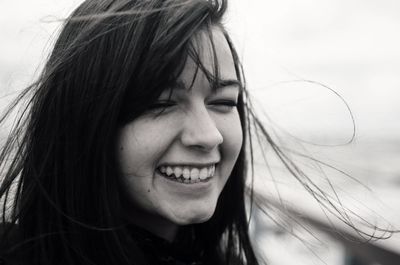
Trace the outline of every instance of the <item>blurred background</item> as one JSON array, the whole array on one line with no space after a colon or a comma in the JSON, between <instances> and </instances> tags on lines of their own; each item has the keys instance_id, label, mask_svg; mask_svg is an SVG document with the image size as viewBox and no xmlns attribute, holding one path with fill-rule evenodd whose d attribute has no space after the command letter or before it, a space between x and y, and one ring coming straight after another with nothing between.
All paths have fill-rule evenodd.
<instances>
[{"instance_id":1,"label":"blurred background","mask_svg":"<svg viewBox=\"0 0 400 265\"><path fill-rule=\"evenodd\" d=\"M400 114L400 2L395 0L286 0L276 1L254 0L229 0L231 5L225 22L242 59L249 89L260 112L282 141L296 150L301 150L310 155L342 170L359 180L362 184L337 171L326 168L327 177L321 177L318 169L311 168L309 174L318 185L329 190L332 184L347 208L355 211L368 221L384 228L390 228L389 224L400 229L400 124L397 120ZM16 0L10 1L0 0L0 109L4 108L19 91L31 82L39 72L55 38L62 21L82 0ZM347 246L316 230L310 234L296 224L289 222L282 228L255 211L252 227L255 241L260 253L273 265L298 264L367 264L352 259L353 255ZM257 163L256 189L260 194L277 201L281 200L301 213L327 224L327 217L309 194L274 161L269 168ZM400 245L399 234L387 240L375 242L375 245L400 255ZM333 224L345 229L336 218L329 218ZM1 128L0 133L3 138L7 128ZM291 228L300 239L288 233ZM352 139L355 130L355 138L351 143L345 144ZM268 171L273 170L272 178Z\"/></svg>"}]
</instances>

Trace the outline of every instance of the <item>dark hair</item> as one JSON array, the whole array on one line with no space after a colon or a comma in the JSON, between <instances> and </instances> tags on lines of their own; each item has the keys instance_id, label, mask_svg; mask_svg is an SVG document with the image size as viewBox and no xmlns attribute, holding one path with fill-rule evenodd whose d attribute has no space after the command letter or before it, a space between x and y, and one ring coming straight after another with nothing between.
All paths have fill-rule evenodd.
<instances>
[{"instance_id":1,"label":"dark hair","mask_svg":"<svg viewBox=\"0 0 400 265\"><path fill-rule=\"evenodd\" d=\"M2 205L2 232L0 236L0 248L21 249L24 256L33 264L54 264L55 259L60 264L132 264L144 264L140 249L130 238L123 215L119 174L115 153L116 139L118 129L142 114L159 96L165 88L173 87L183 69L187 58L191 58L206 76L213 87L220 83L218 63L211 73L204 66L195 46L199 32L207 33L213 48L212 27L218 27L223 32L231 50L238 80L241 84L238 107L244 138L243 145L231 175L220 196L215 213L208 222L181 227L178 236L195 247L200 247L210 264L258 264L248 233L249 221L246 211L246 192L250 191L250 206L253 201L252 187L246 191L246 175L253 177L254 141L260 144L262 149L266 143L287 169L323 207L334 213L347 224L359 232L341 206L336 206L332 201L340 204L311 181L291 159L286 150L279 147L253 111L245 86L245 82L237 53L221 21L228 6L225 0L87 0L67 19L53 50L38 80L24 91L20 95L0 120L2 124L14 109L27 99L2 149L0 156L0 174L2 178L0 189L0 198ZM19 238L15 244L8 244L17 226Z\"/></svg>"},{"instance_id":2,"label":"dark hair","mask_svg":"<svg viewBox=\"0 0 400 265\"><path fill-rule=\"evenodd\" d=\"M242 85L238 106L244 135L248 135L244 80L237 54L222 24L222 18L227 6L226 1L186 0L129 0L87 0L77 8L67 20L39 79L20 96L19 101L29 95L29 101L6 143L0 157L2 170L5 174L0 190L0 196L3 200L3 224L17 225L21 236L19 247L24 249L32 264L53 264L55 259L61 264L130 264L133 260L140 264L140 250L133 244L127 244L128 239L123 220L119 183L117 162L115 156L115 141L118 128L142 114L164 89L172 86L183 69L186 58L190 56L215 87L219 81L217 65L213 73L207 72L193 44L199 31L207 33L213 44L211 28L216 26L222 30L231 50L238 78ZM237 263L258 264L248 236L248 223L245 206L245 144L243 146L235 167L220 197L215 214L210 220L202 224L190 225L181 229L179 236L183 238L192 237L191 244L201 246L210 264L232 264ZM16 190L11 197L13 184L16 183ZM0 242L7 238L7 231Z\"/></svg>"}]
</instances>

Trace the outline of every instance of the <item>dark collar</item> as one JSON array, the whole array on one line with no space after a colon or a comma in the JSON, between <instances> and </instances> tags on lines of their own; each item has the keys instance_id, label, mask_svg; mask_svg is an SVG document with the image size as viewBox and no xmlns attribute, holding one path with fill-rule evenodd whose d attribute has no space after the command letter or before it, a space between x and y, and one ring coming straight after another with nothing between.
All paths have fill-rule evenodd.
<instances>
[{"instance_id":1,"label":"dark collar","mask_svg":"<svg viewBox=\"0 0 400 265\"><path fill-rule=\"evenodd\" d=\"M144 255L150 264L165 265L203 265L203 253L191 243L178 237L175 241L171 242L159 237L144 229L134 225L128 225L128 230L132 236L132 238L138 245L144 253Z\"/></svg>"}]
</instances>

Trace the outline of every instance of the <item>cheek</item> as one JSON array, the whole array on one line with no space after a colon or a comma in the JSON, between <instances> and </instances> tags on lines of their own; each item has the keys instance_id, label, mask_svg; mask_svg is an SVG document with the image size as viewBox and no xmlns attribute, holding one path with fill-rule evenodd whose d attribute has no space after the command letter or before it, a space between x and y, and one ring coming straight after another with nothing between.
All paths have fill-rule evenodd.
<instances>
[{"instance_id":1,"label":"cheek","mask_svg":"<svg viewBox=\"0 0 400 265\"><path fill-rule=\"evenodd\" d=\"M224 166L220 169L223 170L222 175L228 178L230 175L239 155L242 146L243 138L241 123L239 117L239 116L236 112L233 116L223 120L218 121L220 131L222 134L224 140L221 147L221 152L223 164Z\"/></svg>"},{"instance_id":2,"label":"cheek","mask_svg":"<svg viewBox=\"0 0 400 265\"><path fill-rule=\"evenodd\" d=\"M122 173L127 176L135 176L139 177L143 175L148 175L155 167L159 158L160 158L167 147L169 135L165 133L164 126L156 123L152 123L140 120L136 120L122 128L118 137L117 148L118 148L117 152L119 164L121 168Z\"/></svg>"},{"instance_id":3,"label":"cheek","mask_svg":"<svg viewBox=\"0 0 400 265\"><path fill-rule=\"evenodd\" d=\"M128 126L122 129L118 139L117 148L117 156L121 172L124 176L135 175L141 171L141 167L146 167L142 163L147 160L148 152L146 149L149 149L149 146L143 144L143 140Z\"/></svg>"},{"instance_id":4,"label":"cheek","mask_svg":"<svg viewBox=\"0 0 400 265\"><path fill-rule=\"evenodd\" d=\"M149 197L152 194L154 178L154 171L158 161L165 149L165 134L162 134L157 124L136 120L128 124L121 129L118 135L117 142L117 148L116 152L118 164L122 175L122 182L128 199L137 206L144 208L152 208L152 203Z\"/></svg>"},{"instance_id":5,"label":"cheek","mask_svg":"<svg viewBox=\"0 0 400 265\"><path fill-rule=\"evenodd\" d=\"M220 121L220 129L223 135L224 140L223 145L223 150L225 154L231 159L236 160L242 146L243 138L242 128L239 116L237 112L231 117Z\"/></svg>"}]
</instances>

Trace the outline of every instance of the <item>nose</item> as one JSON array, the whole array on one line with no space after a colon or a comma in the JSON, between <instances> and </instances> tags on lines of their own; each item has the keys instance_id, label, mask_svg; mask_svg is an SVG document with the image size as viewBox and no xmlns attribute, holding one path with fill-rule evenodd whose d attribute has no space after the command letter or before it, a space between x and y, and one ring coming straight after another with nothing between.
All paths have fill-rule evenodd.
<instances>
[{"instance_id":1,"label":"nose","mask_svg":"<svg viewBox=\"0 0 400 265\"><path fill-rule=\"evenodd\" d=\"M207 109L203 107L192 111L186 115L184 123L184 128L182 132L181 139L182 143L186 146L190 147L194 147L201 150L207 151L212 150L223 142L223 137L217 126L216 122L209 114Z\"/></svg>"}]
</instances>

